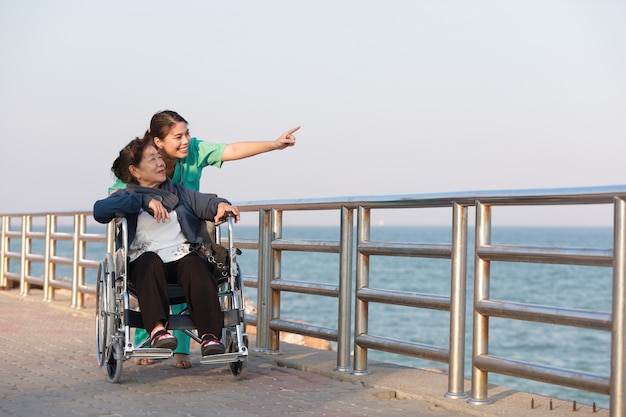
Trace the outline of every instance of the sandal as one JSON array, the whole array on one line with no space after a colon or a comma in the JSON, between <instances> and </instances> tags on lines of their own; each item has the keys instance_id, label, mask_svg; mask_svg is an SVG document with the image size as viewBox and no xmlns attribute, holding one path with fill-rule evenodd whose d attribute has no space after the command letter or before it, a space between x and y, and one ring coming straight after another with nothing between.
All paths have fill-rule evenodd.
<instances>
[{"instance_id":1,"label":"sandal","mask_svg":"<svg viewBox=\"0 0 626 417\"><path fill-rule=\"evenodd\" d=\"M164 328L154 333L151 337L150 344L151 348L161 348L174 350L178 346L178 342L176 337L167 332Z\"/></svg>"},{"instance_id":2,"label":"sandal","mask_svg":"<svg viewBox=\"0 0 626 417\"><path fill-rule=\"evenodd\" d=\"M201 350L202 356L221 354L225 353L225 347L215 335L211 334L204 334L202 338Z\"/></svg>"},{"instance_id":3,"label":"sandal","mask_svg":"<svg viewBox=\"0 0 626 417\"><path fill-rule=\"evenodd\" d=\"M137 359L137 364L143 366L153 365L155 363L153 359L149 358L141 358Z\"/></svg>"}]
</instances>

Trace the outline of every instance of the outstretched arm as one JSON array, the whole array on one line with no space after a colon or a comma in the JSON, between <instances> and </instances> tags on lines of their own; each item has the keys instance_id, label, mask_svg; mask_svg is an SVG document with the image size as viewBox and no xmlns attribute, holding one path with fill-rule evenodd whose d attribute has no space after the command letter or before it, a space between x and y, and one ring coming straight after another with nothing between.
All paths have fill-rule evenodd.
<instances>
[{"instance_id":1,"label":"outstretched arm","mask_svg":"<svg viewBox=\"0 0 626 417\"><path fill-rule=\"evenodd\" d=\"M236 142L227 145L224 150L222 156L222 162L242 159L263 153L275 150L281 150L295 145L296 139L294 135L295 132L301 128L299 126L285 132L273 141Z\"/></svg>"}]
</instances>

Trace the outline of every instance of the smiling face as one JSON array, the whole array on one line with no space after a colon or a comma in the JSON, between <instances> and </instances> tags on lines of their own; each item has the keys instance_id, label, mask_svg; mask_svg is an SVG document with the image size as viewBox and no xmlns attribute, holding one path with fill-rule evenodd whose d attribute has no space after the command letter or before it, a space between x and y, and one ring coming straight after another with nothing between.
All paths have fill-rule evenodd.
<instances>
[{"instance_id":1,"label":"smiling face","mask_svg":"<svg viewBox=\"0 0 626 417\"><path fill-rule=\"evenodd\" d=\"M186 157L188 153L188 147L190 140L190 135L187 123L178 121L173 126L169 132L164 138L156 137L154 139L155 144L159 149L163 157L166 159L178 160Z\"/></svg>"},{"instance_id":2,"label":"smiling face","mask_svg":"<svg viewBox=\"0 0 626 417\"><path fill-rule=\"evenodd\" d=\"M165 168L165 164L161 156L155 147L151 144L143 149L142 159L138 165L129 165L129 171L139 185L145 187L156 188L166 180Z\"/></svg>"}]
</instances>

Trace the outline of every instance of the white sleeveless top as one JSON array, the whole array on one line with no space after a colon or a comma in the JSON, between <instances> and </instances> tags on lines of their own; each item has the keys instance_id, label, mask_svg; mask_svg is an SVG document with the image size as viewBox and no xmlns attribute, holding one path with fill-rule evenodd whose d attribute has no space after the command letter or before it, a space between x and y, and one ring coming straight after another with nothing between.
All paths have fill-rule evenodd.
<instances>
[{"instance_id":1,"label":"white sleeveless top","mask_svg":"<svg viewBox=\"0 0 626 417\"><path fill-rule=\"evenodd\" d=\"M181 230L177 217L177 213L174 211L169 212L170 218L166 219L164 223L157 223L153 216L144 210L139 214L137 222L137 228L135 236L129 247L129 251L128 255L131 261L136 259L145 252L149 251L157 253L161 258L164 263L173 262L181 258L190 253L190 247Z\"/></svg>"}]
</instances>

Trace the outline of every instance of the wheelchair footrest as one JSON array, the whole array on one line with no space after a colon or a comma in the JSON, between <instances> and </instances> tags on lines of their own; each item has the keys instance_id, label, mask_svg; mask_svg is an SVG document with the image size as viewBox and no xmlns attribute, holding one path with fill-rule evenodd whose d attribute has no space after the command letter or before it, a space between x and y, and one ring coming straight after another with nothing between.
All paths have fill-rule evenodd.
<instances>
[{"instance_id":1,"label":"wheelchair footrest","mask_svg":"<svg viewBox=\"0 0 626 417\"><path fill-rule=\"evenodd\" d=\"M238 361L246 360L248 355L247 350L246 351L240 352L228 353L205 356L201 357L200 363L204 364L221 363L237 362Z\"/></svg>"},{"instance_id":2,"label":"wheelchair footrest","mask_svg":"<svg viewBox=\"0 0 626 417\"><path fill-rule=\"evenodd\" d=\"M172 349L156 348L138 348L126 353L129 357L144 358L153 358L157 359L162 357L163 359L172 357L173 353Z\"/></svg>"}]
</instances>

